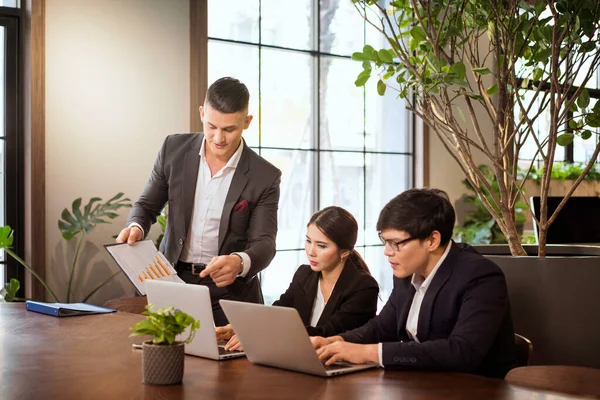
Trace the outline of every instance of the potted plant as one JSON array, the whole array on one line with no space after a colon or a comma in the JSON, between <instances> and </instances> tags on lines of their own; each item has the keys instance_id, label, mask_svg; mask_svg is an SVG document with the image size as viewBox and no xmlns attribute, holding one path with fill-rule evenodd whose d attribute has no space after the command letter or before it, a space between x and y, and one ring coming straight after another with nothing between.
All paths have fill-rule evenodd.
<instances>
[{"instance_id":1,"label":"potted plant","mask_svg":"<svg viewBox=\"0 0 600 400\"><path fill-rule=\"evenodd\" d=\"M380 96L393 89L406 101L408 109L419 117L428 131L436 136L456 162L483 205L494 218L508 245L487 245L488 254L503 270L507 278L515 330L531 339L536 349L532 362L572 364L600 367L600 360L595 356L600 350L600 326L590 318L600 306L600 296L594 285L600 278L597 248L546 248L547 231L562 208L593 167L600 152L600 143L597 139L600 117L599 90L585 88L596 74L600 64L600 3L596 0L352 0L357 11L370 27L385 37L386 48L376 49L368 44L351 56L362 63L362 70L354 83L361 88L370 79L377 79L377 90ZM549 215L547 204L552 173L559 150L581 141L588 141L589 157L569 188L555 212ZM535 168L539 174L540 216L534 219L539 236L537 246L522 245L514 208L520 203L530 207L522 188ZM483 161L492 171L497 190L478 167ZM526 148L531 155L528 161L522 159Z\"/></svg>"},{"instance_id":2,"label":"potted plant","mask_svg":"<svg viewBox=\"0 0 600 400\"><path fill-rule=\"evenodd\" d=\"M91 233L98 224L105 224L119 216L118 209L131 207L130 198L123 198L124 193L120 192L102 204L102 198L94 197L82 208L82 197L73 201L70 212L66 207L61 213L61 217L58 221L58 227L64 239L68 241L78 238L68 277L68 285L62 301L69 303L72 299L75 271L80 259L80 253L87 235ZM60 297L53 291L45 280L30 266L12 250L14 238L14 233L10 226L0 226L0 249L13 258L29 272L46 290L54 302L61 302ZM20 286L20 282L13 278L0 289L0 296L3 296L4 301L22 301L26 298L17 296ZM120 268L87 294L81 301L86 302L98 291L107 284L116 276L121 273Z\"/></svg>"},{"instance_id":3,"label":"potted plant","mask_svg":"<svg viewBox=\"0 0 600 400\"><path fill-rule=\"evenodd\" d=\"M142 314L147 318L138 322L129 329L135 331L129 336L146 335L152 336L152 340L144 341L142 349L142 361L143 383L153 385L163 385L176 384L182 381L184 369L184 344L192 342L196 331L200 326L200 322L189 315L173 307L163 308L153 311L150 303ZM175 338L189 328L189 333L187 339L178 342Z\"/></svg>"}]
</instances>

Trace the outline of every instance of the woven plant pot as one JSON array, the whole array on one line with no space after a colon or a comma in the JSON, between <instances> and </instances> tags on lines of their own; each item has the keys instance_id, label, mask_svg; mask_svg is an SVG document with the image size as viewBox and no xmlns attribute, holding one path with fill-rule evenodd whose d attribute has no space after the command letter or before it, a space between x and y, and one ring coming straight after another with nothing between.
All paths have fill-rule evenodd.
<instances>
[{"instance_id":1,"label":"woven plant pot","mask_svg":"<svg viewBox=\"0 0 600 400\"><path fill-rule=\"evenodd\" d=\"M179 343L171 345L157 345L150 342L143 342L142 360L143 383L151 385L168 385L181 383L184 371L184 343Z\"/></svg>"}]
</instances>

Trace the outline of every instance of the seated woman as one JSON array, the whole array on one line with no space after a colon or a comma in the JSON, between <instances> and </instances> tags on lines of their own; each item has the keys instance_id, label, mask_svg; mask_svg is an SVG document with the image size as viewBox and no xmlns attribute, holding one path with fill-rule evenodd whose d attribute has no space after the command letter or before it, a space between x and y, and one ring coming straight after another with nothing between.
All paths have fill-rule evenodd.
<instances>
[{"instance_id":1,"label":"seated woman","mask_svg":"<svg viewBox=\"0 0 600 400\"><path fill-rule=\"evenodd\" d=\"M302 265L298 268L288 289L273 305L296 308L310 336L332 336L355 328L364 324L376 315L376 311L379 288L377 283L371 275L365 262L354 248L357 239L358 225L353 216L343 208L333 206L322 209L313 215L307 226L305 249L310 265ZM240 345L230 325L216 328L218 340L230 339L225 348L229 350L239 349Z\"/></svg>"}]
</instances>

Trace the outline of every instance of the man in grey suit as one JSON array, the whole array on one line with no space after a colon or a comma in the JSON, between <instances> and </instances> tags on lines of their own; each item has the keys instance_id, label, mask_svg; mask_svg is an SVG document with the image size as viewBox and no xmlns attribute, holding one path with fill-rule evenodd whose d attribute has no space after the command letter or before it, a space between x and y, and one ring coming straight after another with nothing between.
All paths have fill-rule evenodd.
<instances>
[{"instance_id":1,"label":"man in grey suit","mask_svg":"<svg viewBox=\"0 0 600 400\"><path fill-rule=\"evenodd\" d=\"M222 298L261 303L263 299L257 274L268 266L275 254L275 242L277 230L277 214L281 173L278 169L251 150L242 139L242 132L248 128L253 116L248 115L249 94L246 86L237 79L221 78L209 87L204 104L199 108L204 130L204 134L174 134L166 138L156 160L149 180L128 216L127 227L120 232L116 242L132 244L144 238L168 201L169 209L167 225L160 249L176 268L180 277L188 283L206 285L210 289L216 326L226 325L227 321L217 301Z\"/></svg>"}]
</instances>

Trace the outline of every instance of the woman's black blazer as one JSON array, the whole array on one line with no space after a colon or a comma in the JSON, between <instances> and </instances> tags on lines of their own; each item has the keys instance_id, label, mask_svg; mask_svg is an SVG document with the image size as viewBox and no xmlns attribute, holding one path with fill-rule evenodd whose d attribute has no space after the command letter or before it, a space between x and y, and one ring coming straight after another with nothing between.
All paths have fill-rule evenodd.
<instances>
[{"instance_id":1,"label":"woman's black blazer","mask_svg":"<svg viewBox=\"0 0 600 400\"><path fill-rule=\"evenodd\" d=\"M375 279L370 275L359 269L349 260L346 264L335 285L332 293L321 315L316 327L310 326L311 315L317 293L318 283L321 273L313 271L309 265L301 265L296 272L288 289L279 299L272 304L275 306L292 307L296 309L305 325L309 335L326 337L336 335L363 325L376 315L379 287Z\"/></svg>"}]
</instances>

